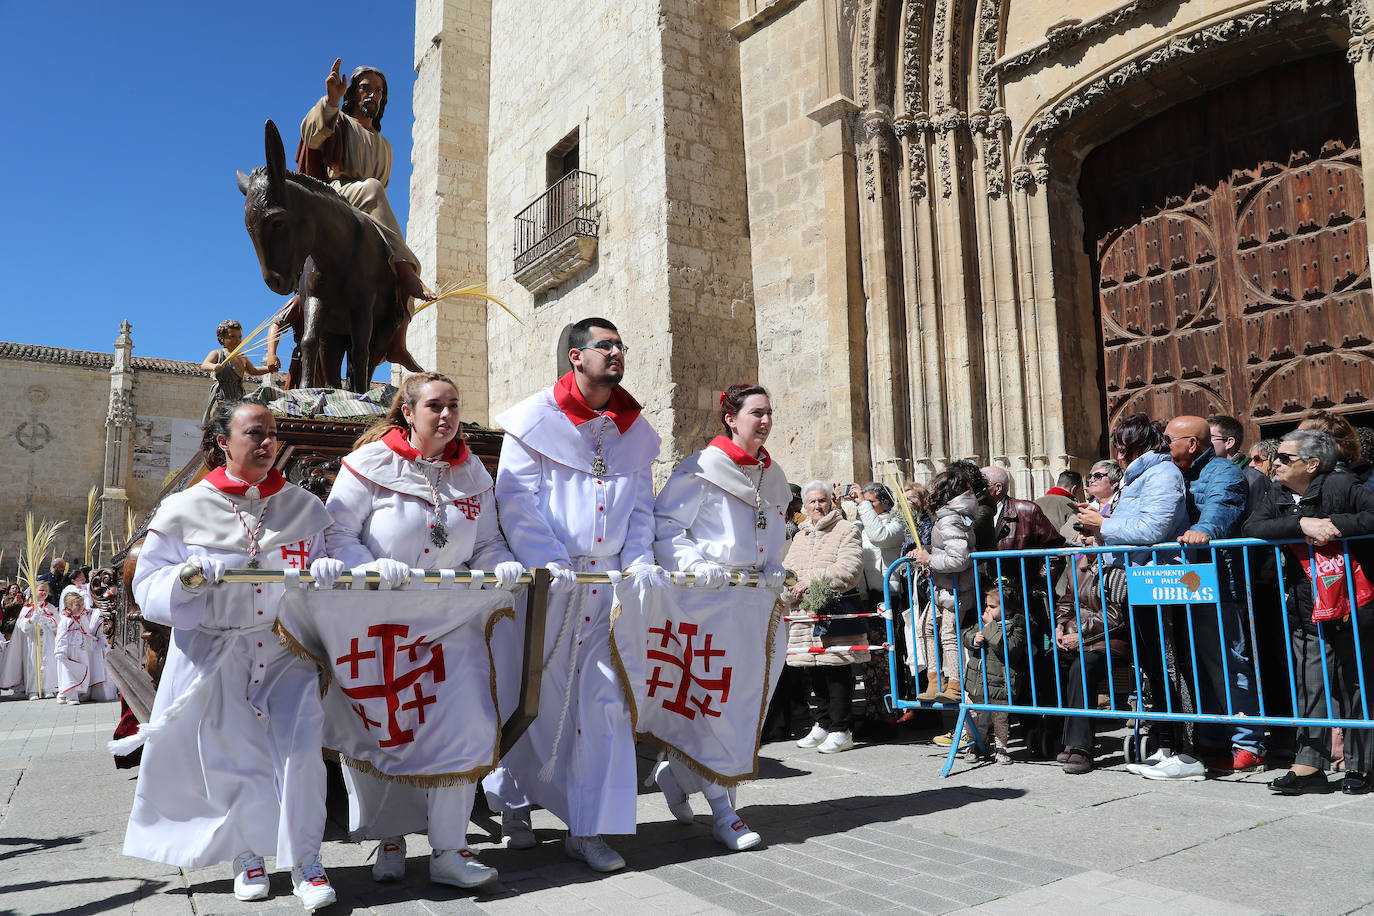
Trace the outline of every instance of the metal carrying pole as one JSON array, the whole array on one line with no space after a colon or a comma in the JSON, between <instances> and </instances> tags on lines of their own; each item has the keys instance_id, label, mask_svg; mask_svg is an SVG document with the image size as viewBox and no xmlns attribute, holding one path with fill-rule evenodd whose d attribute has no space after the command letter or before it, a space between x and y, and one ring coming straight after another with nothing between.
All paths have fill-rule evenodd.
<instances>
[{"instance_id":1,"label":"metal carrying pole","mask_svg":"<svg viewBox=\"0 0 1374 916\"><path fill-rule=\"evenodd\" d=\"M283 583L289 570L243 568L225 569L220 582L241 584ZM495 583L495 573L477 570L412 570L411 583L420 577L424 584L438 584L451 572L455 583L470 584L477 573L482 573L485 582ZM576 572L576 581L580 584L610 584L613 580L611 572ZM728 585L760 587L760 574L730 571ZM668 572L674 584L697 585L695 573ZM371 570L365 572L365 580L368 587L380 586L382 579L379 573ZM352 585L353 571L346 570L335 579L335 583ZM516 584L530 584L534 582L534 573L527 571L516 580ZM312 584L314 580L307 570L300 570L299 583ZM783 585L790 585L796 582L795 574L788 571ZM621 573L617 578L629 578L626 574Z\"/></svg>"}]
</instances>

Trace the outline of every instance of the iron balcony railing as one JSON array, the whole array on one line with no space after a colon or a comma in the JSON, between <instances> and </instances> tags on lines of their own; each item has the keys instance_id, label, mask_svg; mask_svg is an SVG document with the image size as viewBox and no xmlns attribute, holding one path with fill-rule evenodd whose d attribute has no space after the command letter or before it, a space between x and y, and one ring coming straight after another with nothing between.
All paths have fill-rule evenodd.
<instances>
[{"instance_id":1,"label":"iron balcony railing","mask_svg":"<svg viewBox=\"0 0 1374 916\"><path fill-rule=\"evenodd\" d=\"M578 236L597 237L599 217L597 175L583 171L573 171L556 182L515 217L514 269L518 272L553 250L568 239Z\"/></svg>"}]
</instances>

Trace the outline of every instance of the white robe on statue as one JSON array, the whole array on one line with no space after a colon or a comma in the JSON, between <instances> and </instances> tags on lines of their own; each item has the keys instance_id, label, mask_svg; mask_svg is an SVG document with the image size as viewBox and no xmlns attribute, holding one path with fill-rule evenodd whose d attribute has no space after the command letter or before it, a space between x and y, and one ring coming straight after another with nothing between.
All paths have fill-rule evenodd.
<instances>
[{"instance_id":1,"label":"white robe on statue","mask_svg":"<svg viewBox=\"0 0 1374 916\"><path fill-rule=\"evenodd\" d=\"M582 585L550 596L545 631L545 654L538 717L483 785L494 811L539 804L566 823L572 835L633 834L636 826L636 763L633 727L635 691L641 690L645 647L642 627L622 618L613 627L614 589L604 585ZM497 419L506 432L496 484L502 527L517 559L529 568L556 563L581 571L615 571L653 562L653 499L651 465L660 441L629 395L618 389L605 415L598 415L583 403L569 372L554 388L540 390ZM497 628L503 639L499 688L504 715L517 705L524 611L518 606L516 626ZM591 473L599 440L606 469L599 477ZM551 778L542 781L539 771L553 758Z\"/></svg>"},{"instance_id":2,"label":"white robe on statue","mask_svg":"<svg viewBox=\"0 0 1374 916\"><path fill-rule=\"evenodd\" d=\"M731 570L761 573L767 563L781 564L786 548L786 510L792 498L787 478L775 461L753 462L730 440L720 436L705 449L688 457L674 470L655 501L656 557L662 567L687 572L698 562L714 563ZM764 650L769 657L755 658L750 668L766 672L762 702L756 717L751 715L750 748L756 765L759 733L763 712L784 666L787 637L786 626L774 626L773 642ZM769 617L760 611L758 590L742 587L730 587L714 592L712 604L734 603L740 613L752 615L749 637L762 648L767 644ZM710 782L697 771L670 752L674 776L687 794L704 791ZM710 726L721 723L702 715L692 720L702 746L708 746L715 737ZM699 590L688 590L683 598L701 600ZM762 510L767 526L758 528L758 513ZM694 600L684 600L683 607L691 607ZM747 757L745 747L736 750Z\"/></svg>"},{"instance_id":3,"label":"white robe on statue","mask_svg":"<svg viewBox=\"0 0 1374 916\"><path fill-rule=\"evenodd\" d=\"M326 505L336 524L326 532L326 552L352 570L379 558L392 558L417 569L494 570L496 564L513 560L500 531L491 475L460 442L451 459L428 463L440 497L447 542L441 548L432 542L433 497L417 454L398 430L382 440L368 444L345 457ZM434 849L464 848L473 786L420 787L384 780L346 765L342 769L350 800L350 834L355 838L383 838L428 831ZM462 710L465 727L490 733L499 741L500 721L496 709L483 700L483 688L489 683L488 650L481 628L468 628L471 643L462 654L450 647L448 657L481 660L461 672L452 669L448 675L473 678L472 702ZM326 722L325 746L337 747L329 741L330 727ZM459 807L462 816L444 816ZM395 600L405 601L405 591L399 591Z\"/></svg>"},{"instance_id":4,"label":"white robe on statue","mask_svg":"<svg viewBox=\"0 0 1374 916\"><path fill-rule=\"evenodd\" d=\"M299 865L318 851L325 824L325 773L321 750L322 713L317 668L287 651L273 631L283 586L221 583L190 591L178 579L182 566L193 553L218 560L228 568L245 568L249 561L248 533L229 505L237 506L249 526L261 522L259 563L266 569L305 569L322 551L322 533L331 520L320 500L272 472L259 489L232 480L220 468L190 488L167 497L158 508L138 560L132 589L146 619L173 627L169 650L150 719L130 743L146 740L123 853L186 868L214 865L244 852L276 856L278 868ZM129 746L111 750L127 754Z\"/></svg>"}]
</instances>

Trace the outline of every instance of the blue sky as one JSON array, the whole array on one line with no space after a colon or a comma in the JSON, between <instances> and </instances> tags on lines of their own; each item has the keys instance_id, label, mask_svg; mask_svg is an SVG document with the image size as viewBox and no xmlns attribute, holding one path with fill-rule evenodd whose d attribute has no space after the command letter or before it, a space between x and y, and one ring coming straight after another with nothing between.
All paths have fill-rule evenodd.
<instances>
[{"instance_id":1,"label":"blue sky","mask_svg":"<svg viewBox=\"0 0 1374 916\"><path fill-rule=\"evenodd\" d=\"M292 160L302 115L321 95L332 60L341 56L345 74L360 63L380 67L388 77L389 99L382 127L395 152L389 197L403 227L407 221L412 119L414 4L347 0L309 4L260 0L225 3L0 0L6 124L0 150L10 205L0 248L5 303L0 340L110 351L121 319L132 321L136 355L200 361L215 346L214 327L231 316L250 330L284 301L265 287L243 221L243 199L235 184L235 172L264 164L263 123L276 120Z\"/></svg>"}]
</instances>

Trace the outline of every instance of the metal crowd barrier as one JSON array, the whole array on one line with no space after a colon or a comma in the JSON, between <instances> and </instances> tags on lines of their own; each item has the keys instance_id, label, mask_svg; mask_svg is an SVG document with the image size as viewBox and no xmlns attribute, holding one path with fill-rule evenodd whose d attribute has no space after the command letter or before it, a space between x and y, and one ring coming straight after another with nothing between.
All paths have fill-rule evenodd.
<instances>
[{"instance_id":1,"label":"metal crowd barrier","mask_svg":"<svg viewBox=\"0 0 1374 916\"><path fill-rule=\"evenodd\" d=\"M949 775L967 730L976 749L983 752L983 737L970 720L972 712L1060 717L1049 724L1058 730L1065 716L1132 720L1140 722L1167 722L1196 725L1292 726L1358 728L1373 727L1365 671L1367 626L1374 626L1374 615L1362 622L1358 612L1348 615L1355 670L1336 665L1332 653L1333 622L1315 624L1326 716L1303 716L1287 604L1285 551L1306 552L1310 568L1319 576L1316 551L1309 542L1235 538L1190 548L1173 542L1145 547L1116 546L972 552L970 567L954 576L958 672L943 671L940 623L932 617L934 652L925 662L930 684L952 675L961 681L961 702L920 701L900 690L898 643L914 656L922 634L921 614L932 614L937 594L933 579L909 558L900 558L889 567L884 589L889 649L889 703L894 710L958 708L952 743L940 775ZM1087 556L1125 569L1128 589L1125 608L1129 625L1109 625L1104 578L1097 577L1105 651L1107 708L1098 708L1099 683L1088 683L1082 641L1076 649L1061 649L1055 636L1056 585L1072 596L1074 632L1081 632L1085 616L1077 573L1077 556ZM984 592L996 588L1002 608L1002 663L1006 672L1017 666L1028 688L1005 702L988 702L987 648L964 646L963 630L982 619ZM1227 643L1229 615L1239 615L1232 638L1244 640L1250 672L1248 690L1236 687ZM1199 705L1198 694L1213 674L1199 658L1200 646L1211 656L1214 639L1225 697L1209 696ZM1374 535L1339 540L1348 607L1358 608L1349 544ZM1008 615L1018 615L1028 640L1015 659L1007 648ZM1340 715L1333 691L1353 678L1358 692L1353 714ZM980 652L981 700L972 698L965 677L970 651ZM1082 707L1066 703L1066 682L1075 655L1079 662ZM1217 560L1234 564L1239 599L1223 601L1222 588L1227 580ZM1147 683L1141 657L1148 657L1169 683ZM1119 703L1115 688L1123 673L1132 691L1125 704ZM906 601L895 600L893 581L905 582ZM1129 641L1127 652L1110 651L1112 641ZM904 626L902 610L910 607L910 621ZM1147 688L1154 696L1149 708L1144 701ZM1008 591L1016 598L1016 607L1008 607Z\"/></svg>"}]
</instances>

